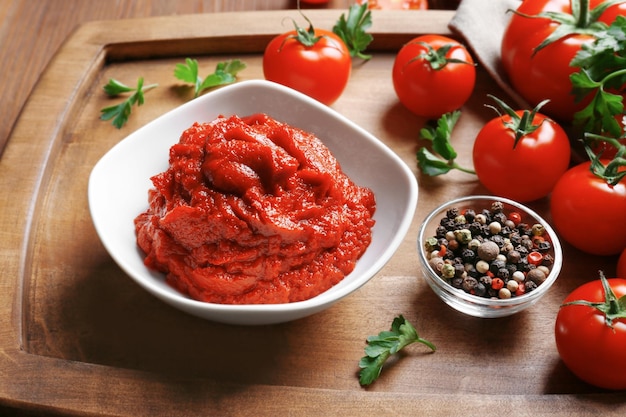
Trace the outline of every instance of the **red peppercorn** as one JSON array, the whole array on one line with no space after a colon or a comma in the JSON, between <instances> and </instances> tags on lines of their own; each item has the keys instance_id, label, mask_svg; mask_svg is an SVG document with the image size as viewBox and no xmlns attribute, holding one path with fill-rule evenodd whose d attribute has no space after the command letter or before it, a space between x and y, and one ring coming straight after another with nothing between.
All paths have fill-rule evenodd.
<instances>
[{"instance_id":1,"label":"red peppercorn","mask_svg":"<svg viewBox=\"0 0 626 417\"><path fill-rule=\"evenodd\" d=\"M534 251L532 251L527 255L527 259L530 264L536 265L540 265L543 259L543 255L541 253Z\"/></svg>"},{"instance_id":2,"label":"red peppercorn","mask_svg":"<svg viewBox=\"0 0 626 417\"><path fill-rule=\"evenodd\" d=\"M525 285L524 283L519 283L518 288L515 292L515 295L518 296L525 294L526 290Z\"/></svg>"},{"instance_id":3,"label":"red peppercorn","mask_svg":"<svg viewBox=\"0 0 626 417\"><path fill-rule=\"evenodd\" d=\"M499 290L504 287L504 281L501 279L496 277L492 279L492 283L491 285L494 290Z\"/></svg>"},{"instance_id":4,"label":"red peppercorn","mask_svg":"<svg viewBox=\"0 0 626 417\"><path fill-rule=\"evenodd\" d=\"M516 226L520 224L522 219L522 217L520 213L518 212L511 212L508 217Z\"/></svg>"}]
</instances>

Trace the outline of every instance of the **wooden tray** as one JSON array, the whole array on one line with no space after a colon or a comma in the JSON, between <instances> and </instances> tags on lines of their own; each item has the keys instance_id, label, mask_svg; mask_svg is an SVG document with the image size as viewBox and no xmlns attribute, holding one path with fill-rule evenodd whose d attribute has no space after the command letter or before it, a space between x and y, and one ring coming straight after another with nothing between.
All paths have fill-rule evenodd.
<instances>
[{"instance_id":1,"label":"wooden tray","mask_svg":"<svg viewBox=\"0 0 626 417\"><path fill-rule=\"evenodd\" d=\"M199 59L202 71L207 74L220 59L241 58L248 64L240 79L262 78L261 53L271 37L292 27L286 16L301 19L295 11L199 15L87 23L71 36L53 60L26 105L0 161L2 279L0 295L0 404L9 409L76 415L363 415L456 415L554 414L565 415L609 413L624 414L626 399L623 394L600 391L580 382L560 363L553 340L554 317L564 296L580 283L595 277L599 268L614 274L615 258L588 257L566 245L564 270L549 295L528 311L507 319L483 320L463 316L444 305L423 282L416 252L417 228L429 210L454 197L485 191L472 176L457 172L440 178L425 178L417 173L415 158L422 119L413 116L396 101L390 74L395 52L409 39L420 33L446 33L451 11L374 13L374 59L365 63L356 62L348 89L333 107L383 140L415 170L421 189L413 226L395 257L370 283L326 312L288 324L256 327L227 326L197 319L171 308L142 291L114 264L100 243L91 222L86 197L88 175L97 160L130 132L191 98L191 92L173 77L173 67L189 55ZM432 355L423 347L413 345L386 366L380 379L368 389L359 387L357 375L366 337L387 328L396 314L404 314L439 350ZM147 93L145 106L134 108L128 125L120 130L98 119L100 108L112 103L100 90L110 76L131 84L140 76L161 86ZM466 107L454 137L463 164L471 165L470 151L476 131L494 114L484 107L486 93L504 96L483 71L479 71L477 90ZM331 28L339 13L335 10L314 10L307 14L318 27ZM532 206L547 215L547 201Z\"/></svg>"}]
</instances>

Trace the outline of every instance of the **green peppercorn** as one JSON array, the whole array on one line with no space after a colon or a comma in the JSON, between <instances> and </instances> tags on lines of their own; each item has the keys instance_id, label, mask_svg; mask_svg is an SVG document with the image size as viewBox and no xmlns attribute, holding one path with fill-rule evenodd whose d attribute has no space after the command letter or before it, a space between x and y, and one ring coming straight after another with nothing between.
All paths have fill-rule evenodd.
<instances>
[{"instance_id":1,"label":"green peppercorn","mask_svg":"<svg viewBox=\"0 0 626 417\"><path fill-rule=\"evenodd\" d=\"M470 242L472 240L472 236L471 232L467 229L462 229L454 231L454 234L457 241L462 244L466 244Z\"/></svg>"},{"instance_id":2,"label":"green peppercorn","mask_svg":"<svg viewBox=\"0 0 626 417\"><path fill-rule=\"evenodd\" d=\"M455 270L454 266L448 263L444 263L441 270L442 276L442 277L447 278L451 278L455 276Z\"/></svg>"},{"instance_id":3,"label":"green peppercorn","mask_svg":"<svg viewBox=\"0 0 626 417\"><path fill-rule=\"evenodd\" d=\"M468 249L472 250L473 251L477 251L477 250L481 243L478 239L474 238L469 242L468 243Z\"/></svg>"},{"instance_id":4,"label":"green peppercorn","mask_svg":"<svg viewBox=\"0 0 626 417\"><path fill-rule=\"evenodd\" d=\"M464 215L459 215L454 218L455 224L465 224L467 223L466 219Z\"/></svg>"},{"instance_id":5,"label":"green peppercorn","mask_svg":"<svg viewBox=\"0 0 626 417\"><path fill-rule=\"evenodd\" d=\"M424 243L424 247L427 253L428 252L432 252L432 251L440 249L440 246L437 239L434 237L429 237Z\"/></svg>"}]
</instances>

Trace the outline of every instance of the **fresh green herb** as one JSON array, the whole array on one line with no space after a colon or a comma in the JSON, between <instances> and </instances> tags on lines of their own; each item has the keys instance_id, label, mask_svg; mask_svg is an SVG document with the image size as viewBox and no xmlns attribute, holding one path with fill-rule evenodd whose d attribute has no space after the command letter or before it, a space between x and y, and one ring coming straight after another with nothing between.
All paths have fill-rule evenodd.
<instances>
[{"instance_id":1,"label":"fresh green herb","mask_svg":"<svg viewBox=\"0 0 626 417\"><path fill-rule=\"evenodd\" d=\"M106 94L112 97L117 96L124 93L133 92L126 100L119 104L101 109L101 120L112 120L112 124L119 129L126 123L131 112L132 107L135 103L139 106L144 103L144 92L149 90L158 86L158 84L143 85L144 81L143 77L139 77L136 88L130 87L114 79L110 79L108 83L103 87Z\"/></svg>"},{"instance_id":2,"label":"fresh green herb","mask_svg":"<svg viewBox=\"0 0 626 417\"><path fill-rule=\"evenodd\" d=\"M364 386L373 383L379 376L382 370L383 365L389 357L409 345L416 342L422 343L434 351L437 350L435 346L427 340L420 338L415 329L401 314L393 320L390 331L382 331L376 336L371 336L367 338L367 345L365 348L365 356L359 361L360 373L360 384Z\"/></svg>"},{"instance_id":3,"label":"fresh green herb","mask_svg":"<svg viewBox=\"0 0 626 417\"><path fill-rule=\"evenodd\" d=\"M365 60L369 60L372 56L363 52L373 40L373 36L366 31L372 26L371 12L368 8L367 1L360 5L355 4L350 7L347 18L343 13L333 28L333 32L341 38L348 48L352 57L358 57Z\"/></svg>"},{"instance_id":4,"label":"fresh green herb","mask_svg":"<svg viewBox=\"0 0 626 417\"><path fill-rule=\"evenodd\" d=\"M574 93L579 101L591 94L593 95L590 103L583 109L574 115L574 124L586 131L598 134L606 134L616 138L623 135L623 127L618 120L619 116L623 116L624 110L623 96L609 91L621 91L622 86L626 84L626 16L617 16L616 20L600 34L592 44L584 44L571 63L571 66L580 68L579 72L570 75Z\"/></svg>"},{"instance_id":5,"label":"fresh green herb","mask_svg":"<svg viewBox=\"0 0 626 417\"><path fill-rule=\"evenodd\" d=\"M457 154L450 141L452 132L461 114L459 110L453 112L444 114L436 121L436 125L430 123L420 131L420 137L432 142L433 153L425 147L421 147L417 153L418 166L424 174L432 176L442 175L453 169L457 169L465 173L475 174L474 170L462 167L455 162Z\"/></svg>"},{"instance_id":6,"label":"fresh green herb","mask_svg":"<svg viewBox=\"0 0 626 417\"><path fill-rule=\"evenodd\" d=\"M246 68L246 64L238 59L230 60L218 63L214 72L210 74L204 79L199 76L199 70L198 61L187 57L184 64L180 63L176 65L174 72L175 77L182 81L189 83L194 84L194 97L196 97L204 90L215 87L232 83L236 81L236 76L238 72Z\"/></svg>"}]
</instances>

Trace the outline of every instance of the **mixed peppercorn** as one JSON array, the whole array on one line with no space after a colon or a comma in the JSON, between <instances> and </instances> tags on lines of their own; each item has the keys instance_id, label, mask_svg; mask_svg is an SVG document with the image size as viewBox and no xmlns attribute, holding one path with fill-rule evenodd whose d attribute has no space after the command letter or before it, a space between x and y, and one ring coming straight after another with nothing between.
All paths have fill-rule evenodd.
<instances>
[{"instance_id":1,"label":"mixed peppercorn","mask_svg":"<svg viewBox=\"0 0 626 417\"><path fill-rule=\"evenodd\" d=\"M547 277L554 262L552 254L552 244L542 224L530 225L524 222L520 213L515 211L505 214L503 202L495 201L490 208L476 212L472 209L450 208L440 222L434 236L428 238L424 243L430 267L444 280L454 287L479 297L506 299L522 295L536 289Z\"/></svg>"}]
</instances>

